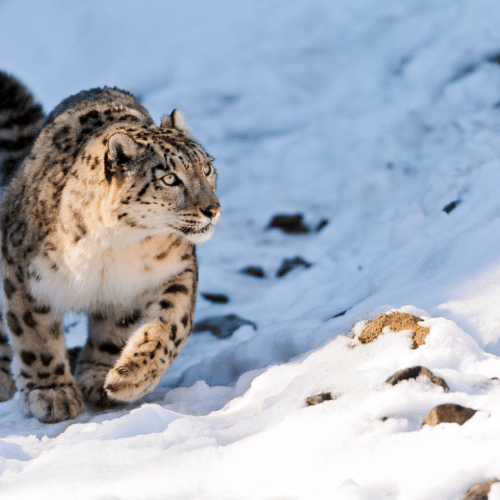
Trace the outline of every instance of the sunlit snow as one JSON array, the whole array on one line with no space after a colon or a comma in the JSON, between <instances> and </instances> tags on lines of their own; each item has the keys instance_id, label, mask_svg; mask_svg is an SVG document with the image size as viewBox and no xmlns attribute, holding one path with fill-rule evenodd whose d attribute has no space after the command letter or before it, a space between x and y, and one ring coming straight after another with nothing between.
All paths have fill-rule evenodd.
<instances>
[{"instance_id":1,"label":"sunlit snow","mask_svg":"<svg viewBox=\"0 0 500 500\"><path fill-rule=\"evenodd\" d=\"M471 484L500 476L500 381L500 297L500 3L496 0L401 0L131 1L2 0L0 6L0 66L26 83L48 111L65 97L84 88L115 85L135 93L157 122L174 108L182 109L194 137L216 158L223 215L211 241L199 246L200 280L196 320L231 314L249 321L227 338L218 338L207 332L194 334L156 390L138 402L105 412L90 410L74 421L48 425L22 414L15 399L0 405L0 498L5 499L218 499L461 500ZM352 334L363 322L392 309L419 315L430 330L425 345L413 350L409 333L387 333L369 345L355 345ZM421 425L428 410L442 403L454 403L479 410L466 424ZM383 382L399 369L422 364L447 381L449 393L421 378L391 386ZM275 214L301 214L310 233L294 235L266 227ZM79 317L68 317L68 346L83 344L86 323ZM276 276L285 258L306 261L281 277ZM330 391L333 399L308 408L306 397ZM200 293L227 295L227 304L210 303ZM249 266L262 268L264 279L240 272ZM500 499L499 484L492 486L490 498Z\"/></svg>"}]
</instances>

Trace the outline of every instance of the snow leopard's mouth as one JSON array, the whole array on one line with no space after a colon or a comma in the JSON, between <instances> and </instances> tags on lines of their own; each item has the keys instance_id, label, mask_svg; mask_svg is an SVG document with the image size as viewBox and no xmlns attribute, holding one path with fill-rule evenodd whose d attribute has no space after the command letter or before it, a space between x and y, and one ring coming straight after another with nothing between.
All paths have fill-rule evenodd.
<instances>
[{"instance_id":1,"label":"snow leopard's mouth","mask_svg":"<svg viewBox=\"0 0 500 500\"><path fill-rule=\"evenodd\" d=\"M195 244L203 242L208 240L212 236L214 229L215 223L210 222L200 228L201 227L183 227L179 230L185 238Z\"/></svg>"}]
</instances>

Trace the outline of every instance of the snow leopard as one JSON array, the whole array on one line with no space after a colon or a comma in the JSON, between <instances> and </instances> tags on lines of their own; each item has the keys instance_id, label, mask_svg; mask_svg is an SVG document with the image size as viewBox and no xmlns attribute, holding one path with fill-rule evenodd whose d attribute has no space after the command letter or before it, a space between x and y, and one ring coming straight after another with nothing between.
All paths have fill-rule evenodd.
<instances>
[{"instance_id":1,"label":"snow leopard","mask_svg":"<svg viewBox=\"0 0 500 500\"><path fill-rule=\"evenodd\" d=\"M40 123L40 113L16 113L20 96L37 106L23 85L6 74L0 74L0 91L10 85L12 97L0 100L0 134L10 128L10 138L0 140L8 166L10 180L2 193L0 217L4 314L0 336L0 397L5 400L12 395L14 383L24 412L44 422L57 422L74 418L83 412L85 403L103 407L136 400L155 388L192 331L198 276L195 245L209 239L220 217L220 203L215 193L217 177L212 158L191 136L181 113L175 109L156 125L146 110L131 93L115 88L104 87L83 91L64 100ZM88 314L88 335L72 374L63 332L63 315L69 311Z\"/></svg>"}]
</instances>

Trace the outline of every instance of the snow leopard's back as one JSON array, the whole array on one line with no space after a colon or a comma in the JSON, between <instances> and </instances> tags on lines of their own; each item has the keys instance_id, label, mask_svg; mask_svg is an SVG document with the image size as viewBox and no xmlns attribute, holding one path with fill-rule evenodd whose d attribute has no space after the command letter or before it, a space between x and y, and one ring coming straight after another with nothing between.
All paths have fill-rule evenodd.
<instances>
[{"instance_id":1,"label":"snow leopard's back","mask_svg":"<svg viewBox=\"0 0 500 500\"><path fill-rule=\"evenodd\" d=\"M0 163L1 185L6 185L30 150L44 123L44 117L41 106L36 102L24 85L15 78L5 73L0 71Z\"/></svg>"}]
</instances>

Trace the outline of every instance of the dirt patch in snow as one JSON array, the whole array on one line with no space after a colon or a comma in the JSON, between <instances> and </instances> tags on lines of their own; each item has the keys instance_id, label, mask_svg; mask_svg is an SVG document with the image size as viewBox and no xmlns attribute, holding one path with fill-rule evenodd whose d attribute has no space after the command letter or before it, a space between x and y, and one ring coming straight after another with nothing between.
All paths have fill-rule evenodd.
<instances>
[{"instance_id":1,"label":"dirt patch in snow","mask_svg":"<svg viewBox=\"0 0 500 500\"><path fill-rule=\"evenodd\" d=\"M367 344L373 342L379 335L383 334L383 330L386 326L393 332L398 332L408 330L412 331L413 350L425 343L425 338L429 332L429 328L419 325L419 322L423 321L422 318L407 313L395 312L387 314L382 313L369 323L358 338L361 344Z\"/></svg>"}]
</instances>

